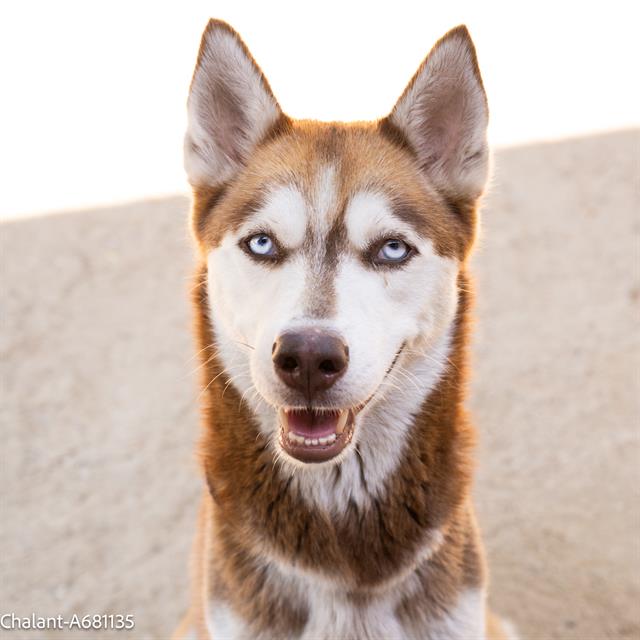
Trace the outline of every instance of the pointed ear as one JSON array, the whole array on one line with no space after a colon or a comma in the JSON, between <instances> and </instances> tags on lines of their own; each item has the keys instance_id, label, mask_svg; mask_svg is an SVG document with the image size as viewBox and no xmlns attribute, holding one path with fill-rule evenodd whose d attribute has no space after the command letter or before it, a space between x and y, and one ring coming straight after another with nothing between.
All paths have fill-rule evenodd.
<instances>
[{"instance_id":1,"label":"pointed ear","mask_svg":"<svg viewBox=\"0 0 640 640\"><path fill-rule=\"evenodd\" d=\"M188 127L185 139L185 167L189 181L194 186L207 186L214 187L226 181L243 166L252 151L284 116L272 93L267 81L239 36L231 27L222 21L210 20L203 35L188 98Z\"/></svg>"},{"instance_id":2,"label":"pointed ear","mask_svg":"<svg viewBox=\"0 0 640 640\"><path fill-rule=\"evenodd\" d=\"M437 42L405 90L387 120L401 133L415 153L421 168L439 191L453 201L467 201L477 198L484 188L488 174L488 148L486 138L488 115L487 102L477 62L474 45L465 26L459 26L449 32Z\"/></svg>"}]
</instances>

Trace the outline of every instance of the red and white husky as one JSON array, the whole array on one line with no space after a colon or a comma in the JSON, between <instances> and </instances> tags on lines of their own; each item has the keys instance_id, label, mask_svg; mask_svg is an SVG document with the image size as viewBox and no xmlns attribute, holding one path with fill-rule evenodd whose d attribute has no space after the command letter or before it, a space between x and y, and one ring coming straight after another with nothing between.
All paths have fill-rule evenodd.
<instances>
[{"instance_id":1,"label":"red and white husky","mask_svg":"<svg viewBox=\"0 0 640 640\"><path fill-rule=\"evenodd\" d=\"M475 433L463 409L470 291L466 265L477 229L477 204L488 176L487 104L472 42L465 26L450 31L435 45L389 116L376 122L347 124L294 120L283 113L262 73L238 35L227 24L212 20L204 33L188 101L189 122L185 145L186 170L194 192L192 226L200 254L195 297L197 333L203 368L204 427L201 454L206 482L195 545L192 605L176 636L181 638L304 639L472 639L505 637L499 621L486 611L486 568L470 496Z\"/></svg>"}]
</instances>

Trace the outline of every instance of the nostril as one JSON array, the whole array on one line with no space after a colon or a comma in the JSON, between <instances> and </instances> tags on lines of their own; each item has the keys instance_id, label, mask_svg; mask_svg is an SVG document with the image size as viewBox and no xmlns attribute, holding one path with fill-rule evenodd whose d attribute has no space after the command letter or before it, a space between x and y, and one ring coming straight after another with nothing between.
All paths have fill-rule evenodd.
<instances>
[{"instance_id":1,"label":"nostril","mask_svg":"<svg viewBox=\"0 0 640 640\"><path fill-rule=\"evenodd\" d=\"M319 363L318 367L323 373L328 375L333 374L339 373L342 368L338 367L334 361L329 359L325 359Z\"/></svg>"},{"instance_id":2,"label":"nostril","mask_svg":"<svg viewBox=\"0 0 640 640\"><path fill-rule=\"evenodd\" d=\"M287 372L292 372L296 370L299 365L298 361L295 357L291 356L284 356L278 360L278 367Z\"/></svg>"}]
</instances>

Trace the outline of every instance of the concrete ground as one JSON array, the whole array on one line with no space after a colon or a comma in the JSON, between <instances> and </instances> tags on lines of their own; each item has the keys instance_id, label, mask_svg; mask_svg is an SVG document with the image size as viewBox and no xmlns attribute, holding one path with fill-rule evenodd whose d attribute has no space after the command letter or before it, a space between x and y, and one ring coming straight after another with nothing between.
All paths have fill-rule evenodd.
<instances>
[{"instance_id":1,"label":"concrete ground","mask_svg":"<svg viewBox=\"0 0 640 640\"><path fill-rule=\"evenodd\" d=\"M2 412L0 463L0 613L55 615L118 613L135 615L134 631L99 634L116 638L168 638L187 601L187 559L201 481L192 451L197 432L197 390L188 300L192 259L186 223L187 200L179 197L82 212L68 213L6 223L0 228ZM516 623L524 639L640 639L640 132L628 131L497 152L493 189L485 202L483 238L474 260L478 297L470 405L480 431L479 465L475 492L492 574L491 605ZM98 633L2 632L2 638L95 637Z\"/></svg>"}]
</instances>

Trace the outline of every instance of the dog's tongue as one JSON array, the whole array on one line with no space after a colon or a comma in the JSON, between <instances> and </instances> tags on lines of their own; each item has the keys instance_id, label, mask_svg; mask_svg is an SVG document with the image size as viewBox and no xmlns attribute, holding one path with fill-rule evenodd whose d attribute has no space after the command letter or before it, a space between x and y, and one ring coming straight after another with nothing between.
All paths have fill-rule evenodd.
<instances>
[{"instance_id":1,"label":"dog's tongue","mask_svg":"<svg viewBox=\"0 0 640 640\"><path fill-rule=\"evenodd\" d=\"M307 438L318 438L328 436L336 432L341 412L337 411L328 411L316 412L309 410L296 410L287 413L288 431Z\"/></svg>"}]
</instances>

